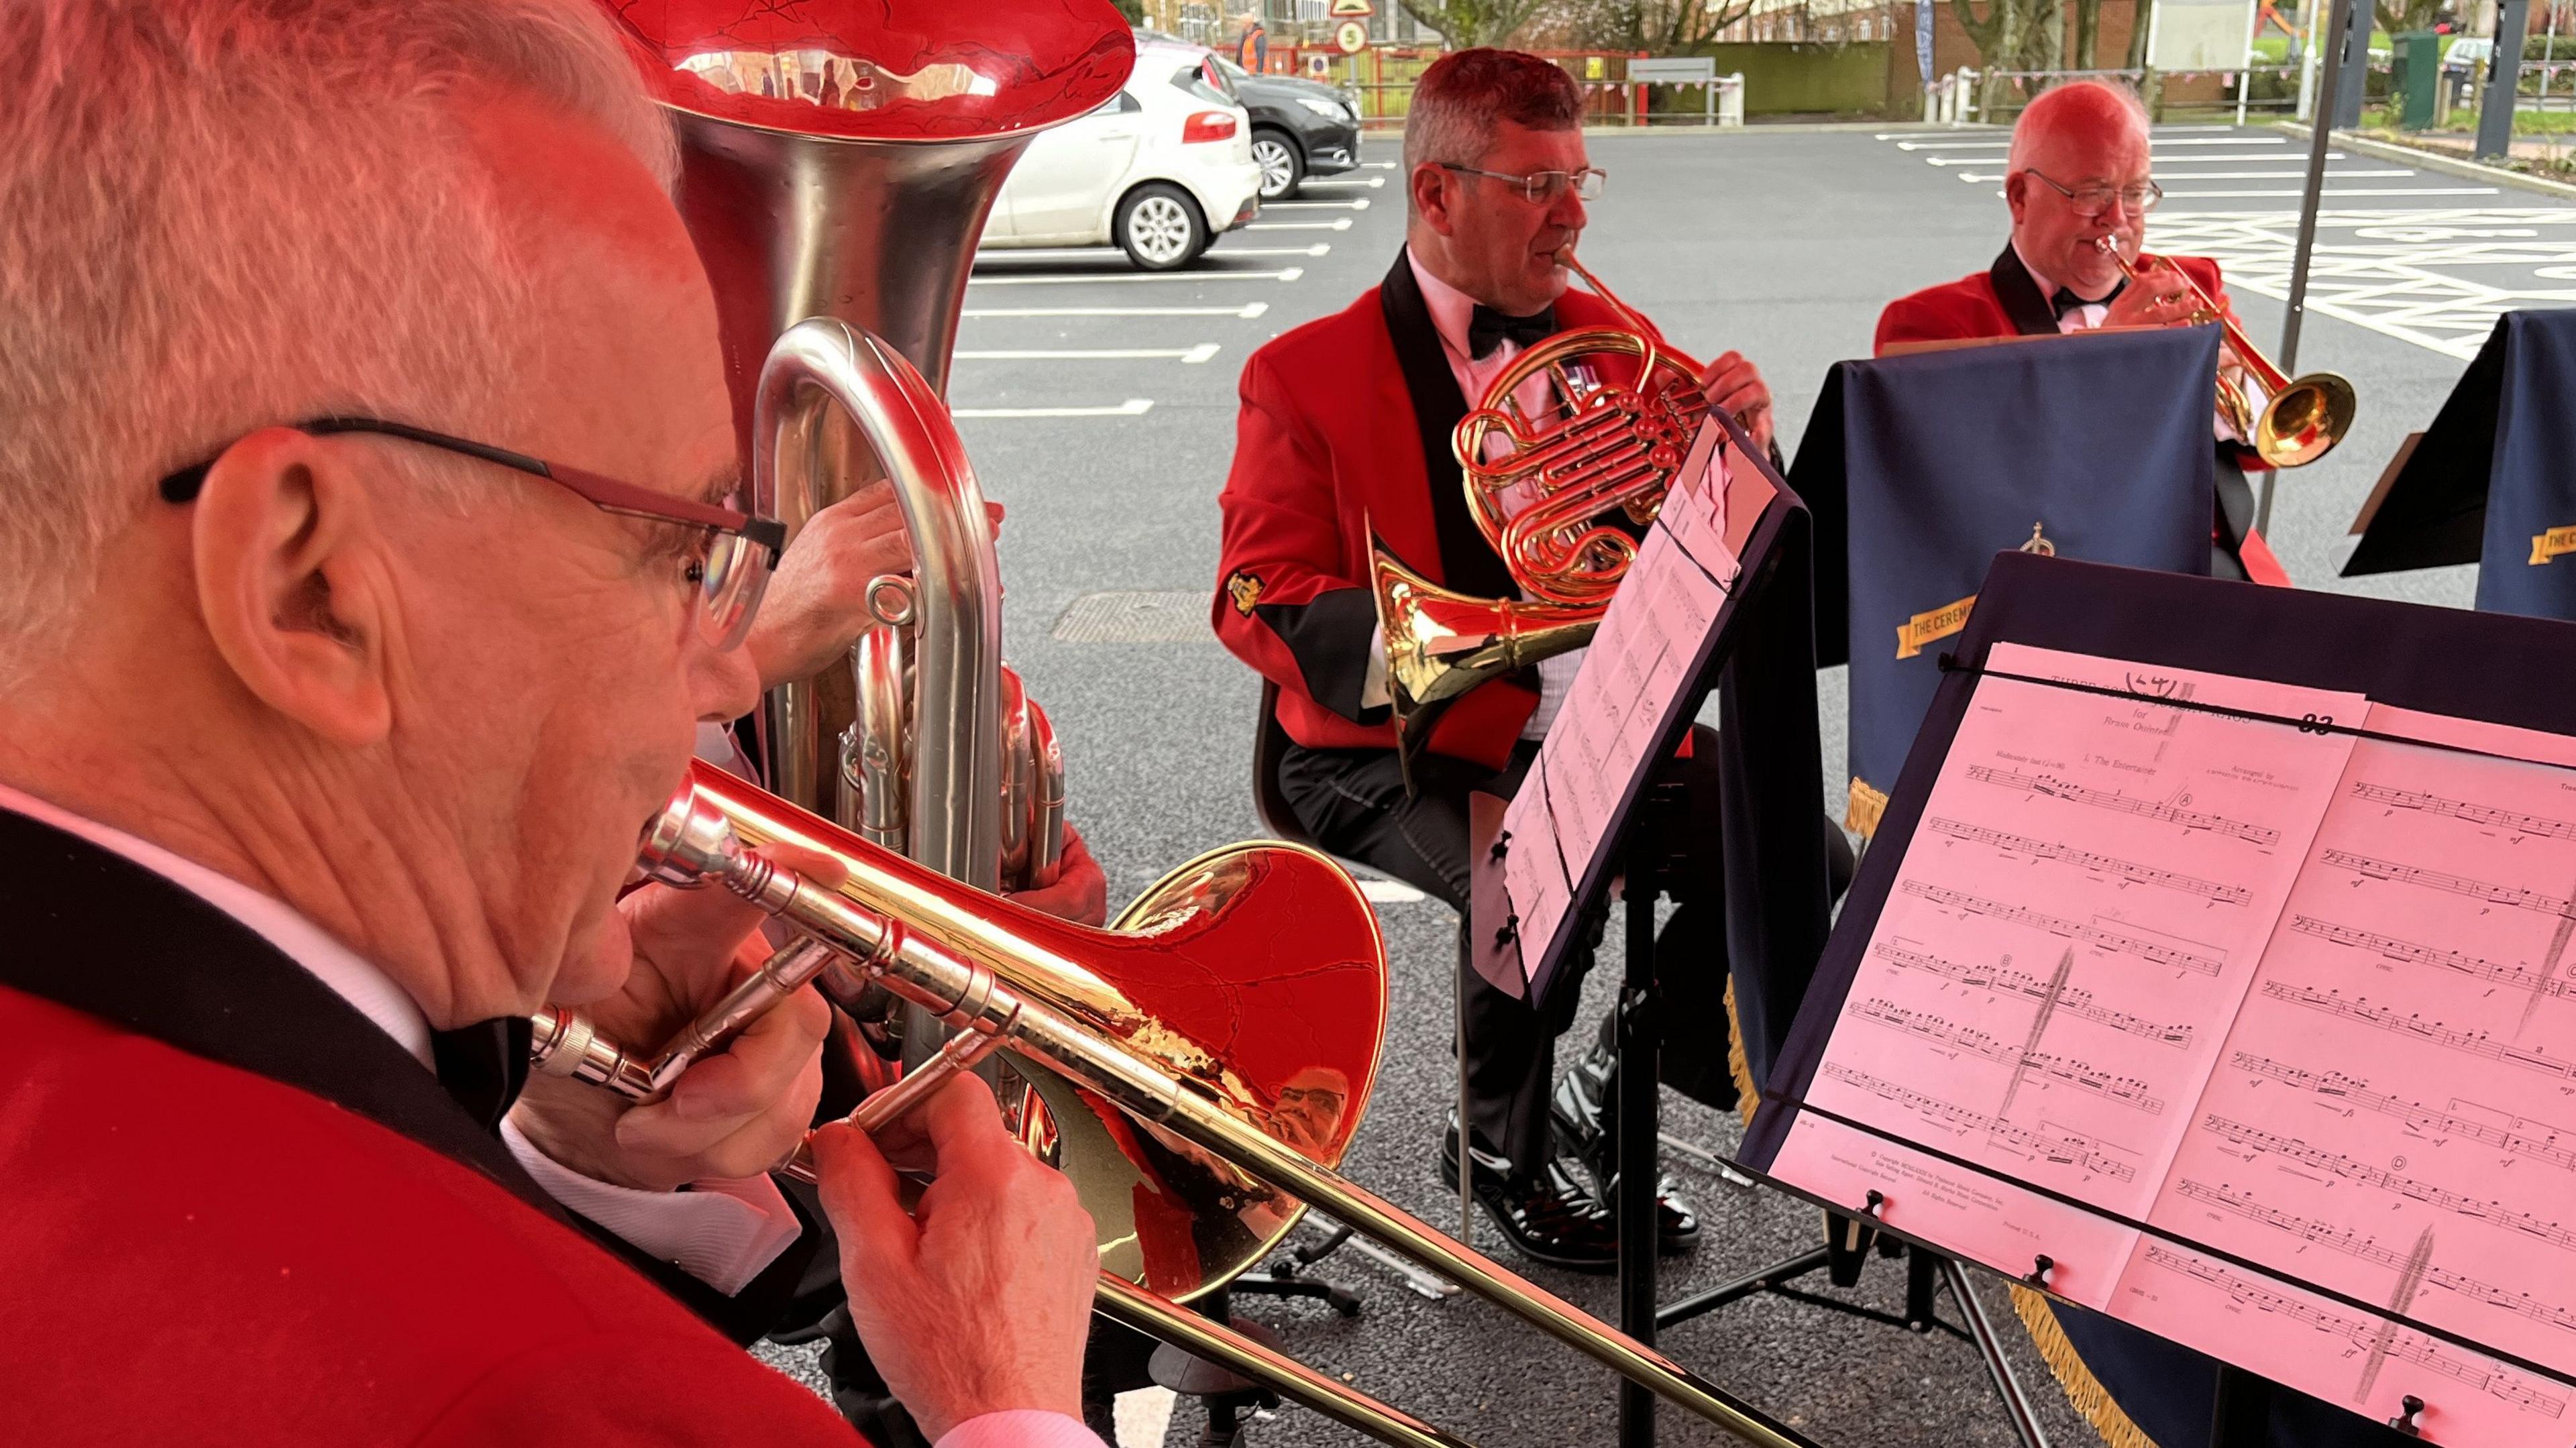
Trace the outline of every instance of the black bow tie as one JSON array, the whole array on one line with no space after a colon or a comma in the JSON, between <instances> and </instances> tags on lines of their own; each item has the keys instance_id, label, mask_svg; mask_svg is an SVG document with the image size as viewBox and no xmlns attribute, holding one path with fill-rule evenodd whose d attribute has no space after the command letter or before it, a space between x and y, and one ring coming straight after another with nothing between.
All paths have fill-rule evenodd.
<instances>
[{"instance_id":1,"label":"black bow tie","mask_svg":"<svg viewBox=\"0 0 2576 1448\"><path fill-rule=\"evenodd\" d=\"M1558 329L1551 305L1527 317L1514 317L1505 315L1477 303L1472 312L1467 335L1471 359L1481 360L1493 353L1503 340L1508 339L1517 347L1526 348L1554 333Z\"/></svg>"},{"instance_id":2,"label":"black bow tie","mask_svg":"<svg viewBox=\"0 0 2576 1448\"><path fill-rule=\"evenodd\" d=\"M2111 291L2099 298L2090 300L2079 298L2068 289L2061 286L2049 299L2057 317L2061 319L2077 308L2092 305L2107 305L2118 297L2128 283L2124 277Z\"/></svg>"},{"instance_id":3,"label":"black bow tie","mask_svg":"<svg viewBox=\"0 0 2576 1448\"><path fill-rule=\"evenodd\" d=\"M521 1090L529 1072L533 1025L525 1016L508 1016L432 1033L433 1055L439 1082L486 1131L495 1131Z\"/></svg>"}]
</instances>

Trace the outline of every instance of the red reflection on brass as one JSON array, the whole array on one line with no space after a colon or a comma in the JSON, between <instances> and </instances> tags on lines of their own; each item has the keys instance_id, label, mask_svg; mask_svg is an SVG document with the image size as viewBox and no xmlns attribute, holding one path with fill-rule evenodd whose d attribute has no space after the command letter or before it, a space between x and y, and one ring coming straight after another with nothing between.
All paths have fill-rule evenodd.
<instances>
[{"instance_id":1,"label":"red reflection on brass","mask_svg":"<svg viewBox=\"0 0 2576 1448\"><path fill-rule=\"evenodd\" d=\"M1132 70L1135 53L1131 31L1108 0L979 0L963 8L953 0L601 0L621 25L665 103L683 110L769 129L819 135L901 140L992 136L1041 127L1087 112L1110 98Z\"/></svg>"}]
</instances>

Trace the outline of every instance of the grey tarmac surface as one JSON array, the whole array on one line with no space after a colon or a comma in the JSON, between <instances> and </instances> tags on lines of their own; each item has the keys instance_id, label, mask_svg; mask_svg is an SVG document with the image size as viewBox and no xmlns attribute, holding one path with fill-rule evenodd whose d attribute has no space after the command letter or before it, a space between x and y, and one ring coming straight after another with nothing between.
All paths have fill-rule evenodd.
<instances>
[{"instance_id":1,"label":"grey tarmac surface","mask_svg":"<svg viewBox=\"0 0 2576 1448\"><path fill-rule=\"evenodd\" d=\"M991 253L976 268L950 391L986 494L1004 502L1005 651L1052 714L1069 756L1072 809L1122 901L1200 850L1258 834L1248 784L1256 680L1206 630L1205 603L1216 582L1217 495L1233 453L1234 381L1246 357L1272 335L1346 305L1385 272L1401 243L1403 206L1393 140L1371 140L1368 169L1269 210L1179 277L1139 278L1115 252ZM1933 156L1974 157L2001 134L1892 128L1595 138L1592 156L1611 176L1581 249L1588 265L1698 357L1739 349L1759 362L1777 394L1783 447L1791 452L1830 364L1867 353L1877 311L1894 296L1987 266L2008 230L1996 188ZM1325 1271L1366 1297L1365 1314L1345 1321L1318 1304L1238 1301L1307 1362L1485 1445L1608 1444L1615 1434L1614 1378L1483 1302L1421 1300L1380 1267L1344 1252ZM1668 1331L1673 1356L1833 1448L1961 1448L2012 1443L1974 1349L1948 1334L1921 1335L1764 1297ZM1392 961L1392 1019L1381 1082L1346 1168L1354 1178L1438 1224L1455 1225L1456 1201L1438 1186L1431 1156L1451 1091L1453 922L1437 902L1389 899L1379 905ZM2464 364L2458 355L2337 316L2311 314L2301 360L2347 373L2361 390L2361 421L2341 452L2283 483L2272 540L2301 586L2335 588L2348 522L2401 437L2427 423ZM2458 179L2409 175L2340 184L2397 194L2329 198L2412 228L2380 250L2417 248L2464 285L2456 307L2474 309L2495 281L2541 298L2558 282L2519 263L2460 258L2457 231L2568 237L2547 197L2435 193ZM1665 1262L1666 1301L1811 1247L1815 1211L1671 1160L1707 1222L1697 1254ZM2177 181L2185 172L2293 170L2292 156L2210 165L2198 157L2300 151L2247 133L2175 129L2156 138L2168 216L2257 219L2295 200L2179 192L2289 188L2294 181ZM2056 1444L2099 1441L2067 1410L1991 1278L1980 1289ZM2458 606L2469 599L2468 570L2380 579L2367 592ZM1367 1441L1292 1408L1252 1436L1279 1447ZM1667 1093L1667 1128L1724 1153L1737 1139L1734 1124ZM1528 1277L1600 1315L1613 1313L1611 1282L1514 1262ZM2279 336L2281 304L2240 285L2237 307L2267 350ZM1901 1307L1902 1270L1879 1263L1850 1297L1884 1310ZM1593 976L1572 1041L1587 1039L1620 966L1613 947ZM1829 764L1842 754L1839 671L1825 677L1822 721ZM1675 1410L1664 1412L1664 1444L1733 1441ZM1184 1403L1161 1442L1195 1443L1198 1415ZM1509 1262L1508 1248L1486 1227L1477 1244ZM1675 1031L1723 1031L1723 1022L1671 1022ZM2453 315L2449 338L2484 329ZM1091 416L996 415L1068 408ZM2352 242L2371 217L2327 239Z\"/></svg>"}]
</instances>

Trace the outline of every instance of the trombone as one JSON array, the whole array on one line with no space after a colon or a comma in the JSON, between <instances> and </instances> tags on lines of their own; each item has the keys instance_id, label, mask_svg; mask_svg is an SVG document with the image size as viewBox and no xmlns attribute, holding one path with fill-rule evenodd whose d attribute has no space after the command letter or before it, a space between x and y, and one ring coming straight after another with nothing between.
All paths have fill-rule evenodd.
<instances>
[{"instance_id":1,"label":"trombone","mask_svg":"<svg viewBox=\"0 0 2576 1448\"><path fill-rule=\"evenodd\" d=\"M1336 1172L1374 1082L1385 1006L1384 952L1372 912L1347 875L1318 853L1278 843L1239 844L1189 862L1147 891L1107 930L1069 924L959 884L699 762L686 785L647 828L639 859L648 877L683 888L714 884L752 902L825 949L745 982L682 1040L723 1035L721 1020L803 972L832 997L878 982L959 1033L943 1072L996 1045L1017 1053L1046 1107L1020 1134L1074 1176L1105 1235L1098 1311L1214 1359L1342 1423L1393 1444L1445 1448L1460 1441L1175 1304L1219 1287L1264 1257L1310 1203L1758 1448L1814 1448L1790 1428L1351 1182ZM823 887L750 851L781 842L823 852L847 867L842 884ZM560 1029L593 1042L580 1059L596 1062L611 1050L550 1011L539 1041ZM908 1103L894 1097L878 1108L890 1119Z\"/></svg>"},{"instance_id":2,"label":"trombone","mask_svg":"<svg viewBox=\"0 0 2576 1448\"><path fill-rule=\"evenodd\" d=\"M2135 264L2121 252L2115 237L2105 235L2095 242L2132 282L2139 279L2141 264L2160 260L2185 283L2196 303L2189 324L2219 323L2226 344L2270 398L2258 407L2241 379L2222 369L2216 380L2215 410L2269 468L2276 470L2307 465L2321 459L2341 441L2354 421L2358 402L2353 384L2339 374L2324 370L2290 378L2249 340L2237 323L2179 264L2141 252Z\"/></svg>"}]
</instances>

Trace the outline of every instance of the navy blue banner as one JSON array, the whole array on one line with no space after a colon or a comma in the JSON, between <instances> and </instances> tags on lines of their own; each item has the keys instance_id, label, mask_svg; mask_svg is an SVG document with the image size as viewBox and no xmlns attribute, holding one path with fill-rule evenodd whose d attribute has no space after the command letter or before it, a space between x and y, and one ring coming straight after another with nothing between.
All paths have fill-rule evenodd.
<instances>
[{"instance_id":1,"label":"navy blue banner","mask_svg":"<svg viewBox=\"0 0 2576 1448\"><path fill-rule=\"evenodd\" d=\"M1997 552L2018 549L2166 571L2205 574L2209 568L2215 457L2211 425L2218 329L2200 327L2051 338L1841 363L1829 379L1789 479L1819 515L1820 652L1841 646L1851 666L1849 752L1857 828L1873 822L1860 801L1891 788L1938 683L1938 658L1964 626L1980 582ZM1821 636L1838 622L1844 638Z\"/></svg>"},{"instance_id":2,"label":"navy blue banner","mask_svg":"<svg viewBox=\"0 0 2576 1448\"><path fill-rule=\"evenodd\" d=\"M2481 610L2576 621L2576 309L2508 313L2497 321L2503 353L2476 608Z\"/></svg>"}]
</instances>

